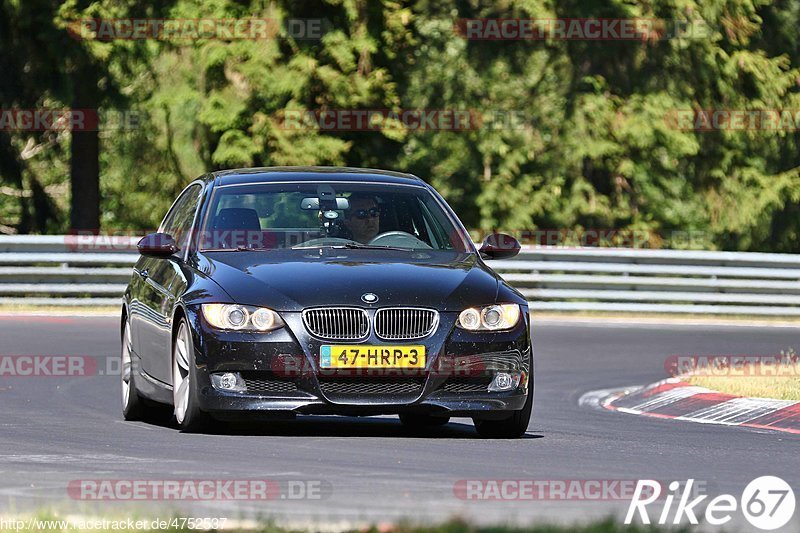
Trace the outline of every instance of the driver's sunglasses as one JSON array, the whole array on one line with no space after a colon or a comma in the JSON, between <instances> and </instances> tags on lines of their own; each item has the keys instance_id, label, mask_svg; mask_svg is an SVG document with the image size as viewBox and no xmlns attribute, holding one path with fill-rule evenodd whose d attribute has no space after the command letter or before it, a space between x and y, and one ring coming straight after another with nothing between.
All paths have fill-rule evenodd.
<instances>
[{"instance_id":1,"label":"driver's sunglasses","mask_svg":"<svg viewBox=\"0 0 800 533\"><path fill-rule=\"evenodd\" d=\"M381 212L380 208L375 207L368 209L360 209L353 212L352 216L358 219L362 220L366 219L370 217L375 218L379 217Z\"/></svg>"}]
</instances>

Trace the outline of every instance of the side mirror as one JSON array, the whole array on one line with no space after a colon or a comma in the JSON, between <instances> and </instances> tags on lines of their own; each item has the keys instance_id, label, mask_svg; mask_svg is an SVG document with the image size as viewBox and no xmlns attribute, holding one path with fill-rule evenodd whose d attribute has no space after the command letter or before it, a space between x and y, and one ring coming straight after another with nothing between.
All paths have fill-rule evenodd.
<instances>
[{"instance_id":1,"label":"side mirror","mask_svg":"<svg viewBox=\"0 0 800 533\"><path fill-rule=\"evenodd\" d=\"M179 250L172 236L165 233L152 233L145 236L138 242L137 247L140 254L144 256L157 257L167 257L172 255Z\"/></svg>"},{"instance_id":2,"label":"side mirror","mask_svg":"<svg viewBox=\"0 0 800 533\"><path fill-rule=\"evenodd\" d=\"M521 249L521 245L515 238L509 235L500 233L496 233L487 236L479 250L481 256L487 259L507 259L517 256Z\"/></svg>"}]
</instances>

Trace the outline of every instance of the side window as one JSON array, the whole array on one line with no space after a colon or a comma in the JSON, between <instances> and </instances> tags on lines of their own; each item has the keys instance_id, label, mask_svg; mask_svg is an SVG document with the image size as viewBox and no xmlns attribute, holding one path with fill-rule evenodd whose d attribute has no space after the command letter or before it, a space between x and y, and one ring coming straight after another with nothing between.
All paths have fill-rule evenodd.
<instances>
[{"instance_id":1,"label":"side window","mask_svg":"<svg viewBox=\"0 0 800 533\"><path fill-rule=\"evenodd\" d=\"M199 202L201 187L200 185L194 185L185 191L179 198L165 218L160 231L171 235L175 240L179 248L183 250L188 243L191 228L194 218L195 212Z\"/></svg>"},{"instance_id":2,"label":"side window","mask_svg":"<svg viewBox=\"0 0 800 533\"><path fill-rule=\"evenodd\" d=\"M453 249L452 236L449 239L442 228L450 226L449 222L444 218L444 214L439 210L434 210L436 215L433 214L427 203L428 202L433 202L433 198L418 198L419 205L420 209L427 233L431 240L430 244L441 249Z\"/></svg>"}]
</instances>

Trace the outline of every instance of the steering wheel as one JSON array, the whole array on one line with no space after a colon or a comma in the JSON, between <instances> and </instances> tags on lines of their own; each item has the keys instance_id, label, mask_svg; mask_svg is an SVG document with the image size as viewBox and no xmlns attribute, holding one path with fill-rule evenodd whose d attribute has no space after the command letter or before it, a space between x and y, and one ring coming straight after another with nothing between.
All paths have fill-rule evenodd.
<instances>
[{"instance_id":1,"label":"steering wheel","mask_svg":"<svg viewBox=\"0 0 800 533\"><path fill-rule=\"evenodd\" d=\"M302 242L291 248L303 247L324 246L333 246L342 245L355 242L349 239L335 237L324 237L320 238L317 238Z\"/></svg>"},{"instance_id":2,"label":"steering wheel","mask_svg":"<svg viewBox=\"0 0 800 533\"><path fill-rule=\"evenodd\" d=\"M396 230L394 231L388 231L380 234L371 239L367 244L374 245L395 246L400 247L421 249L431 249L432 247L423 241L414 236L409 233L402 231Z\"/></svg>"}]
</instances>

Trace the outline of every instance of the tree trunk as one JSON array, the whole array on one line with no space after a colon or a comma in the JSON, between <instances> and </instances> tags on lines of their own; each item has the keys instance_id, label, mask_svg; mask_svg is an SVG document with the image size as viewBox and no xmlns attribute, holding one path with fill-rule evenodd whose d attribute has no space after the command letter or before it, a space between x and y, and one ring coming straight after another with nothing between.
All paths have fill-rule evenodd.
<instances>
[{"instance_id":1,"label":"tree trunk","mask_svg":"<svg viewBox=\"0 0 800 533\"><path fill-rule=\"evenodd\" d=\"M94 114L95 120L88 118L84 121L84 128L74 128L71 135L71 160L70 164L71 196L70 223L72 231L86 231L99 232L100 226L99 152L98 112L99 98L97 71L87 60L72 72L73 103L72 110L85 110L88 115Z\"/></svg>"},{"instance_id":2,"label":"tree trunk","mask_svg":"<svg viewBox=\"0 0 800 533\"><path fill-rule=\"evenodd\" d=\"M18 155L11 143L11 138L8 133L4 131L0 131L0 175L7 179L21 191L24 190L22 171L22 165L18 159ZM20 218L16 228L19 233L25 234L30 232L32 223L28 202L28 198L23 195L19 196L20 206Z\"/></svg>"}]
</instances>

